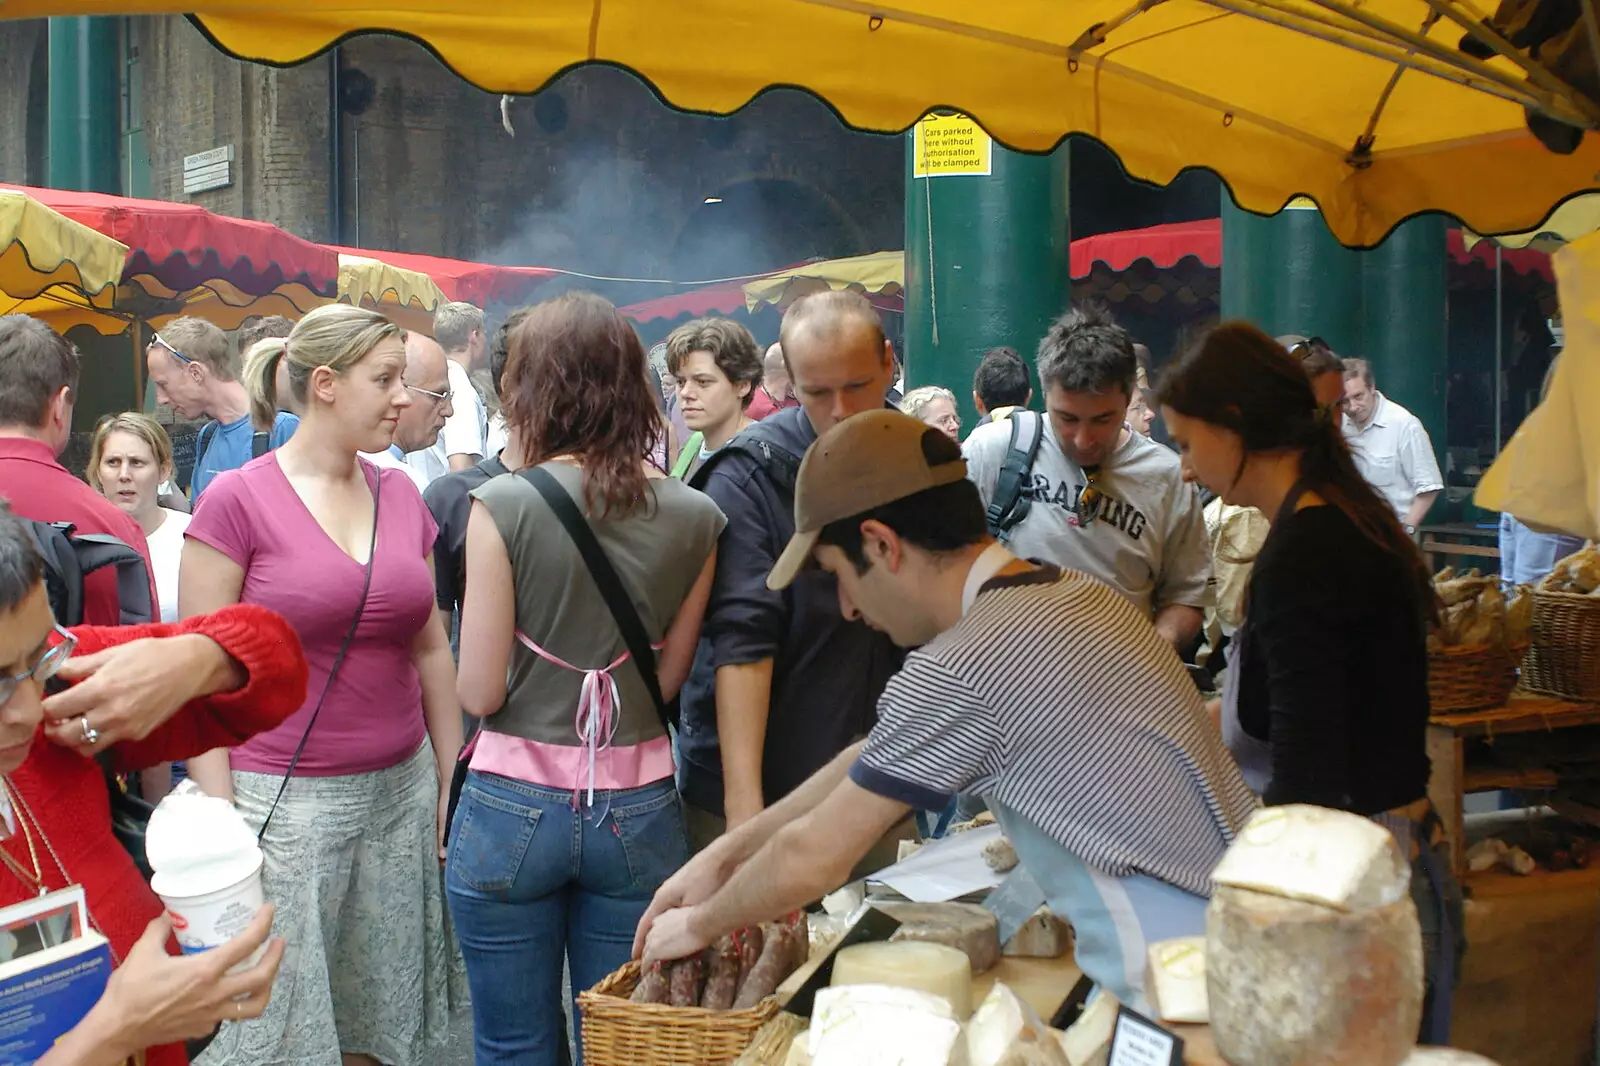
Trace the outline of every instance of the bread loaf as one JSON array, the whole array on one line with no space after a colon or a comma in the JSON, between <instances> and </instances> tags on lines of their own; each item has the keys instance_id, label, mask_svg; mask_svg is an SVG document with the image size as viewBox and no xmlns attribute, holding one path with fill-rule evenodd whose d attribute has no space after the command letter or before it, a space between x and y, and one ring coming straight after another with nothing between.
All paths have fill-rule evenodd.
<instances>
[{"instance_id":1,"label":"bread loaf","mask_svg":"<svg viewBox=\"0 0 1600 1066\"><path fill-rule=\"evenodd\" d=\"M1211 1031L1218 1051L1234 1066L1399 1066L1413 1049L1421 1015L1423 964L1417 913L1409 893L1384 906L1348 912L1304 901L1224 885L1217 887L1207 912L1206 970Z\"/></svg>"}]
</instances>

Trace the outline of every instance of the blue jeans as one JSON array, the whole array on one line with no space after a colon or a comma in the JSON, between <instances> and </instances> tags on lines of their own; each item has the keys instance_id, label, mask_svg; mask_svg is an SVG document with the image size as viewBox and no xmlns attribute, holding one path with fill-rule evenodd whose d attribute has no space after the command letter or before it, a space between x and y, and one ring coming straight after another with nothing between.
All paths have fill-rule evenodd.
<instances>
[{"instance_id":1,"label":"blue jeans","mask_svg":"<svg viewBox=\"0 0 1600 1066\"><path fill-rule=\"evenodd\" d=\"M574 994L590 988L628 960L636 927L659 885L688 860L690 849L684 813L672 778L634 789L595 793L594 807L574 807L574 793L474 771L469 774L452 827L445 881L451 913L466 964L472 999L477 1065L555 1066L564 1059L565 1031L561 1010L562 960L567 957ZM572 1023L581 1053L579 1018L574 1004Z\"/></svg>"}]
</instances>

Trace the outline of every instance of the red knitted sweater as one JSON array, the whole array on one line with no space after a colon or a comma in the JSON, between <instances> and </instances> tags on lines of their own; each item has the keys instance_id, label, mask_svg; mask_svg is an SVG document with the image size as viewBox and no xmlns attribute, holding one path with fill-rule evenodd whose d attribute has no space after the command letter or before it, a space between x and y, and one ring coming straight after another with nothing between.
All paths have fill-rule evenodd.
<instances>
[{"instance_id":1,"label":"red knitted sweater","mask_svg":"<svg viewBox=\"0 0 1600 1066\"><path fill-rule=\"evenodd\" d=\"M235 746L256 733L276 727L304 703L308 671L295 631L278 615L257 605L237 605L175 624L76 628L77 654L86 655L136 639L198 633L214 639L249 675L244 688L188 704L143 741L120 744L115 750L120 768L130 770L194 756L215 748ZM27 757L10 779L36 818L72 882L83 885L92 920L108 938L118 963L163 907L112 833L104 774L96 762L51 743L40 730ZM0 869L0 907L32 897L28 887L8 870ZM148 1049L146 1066L183 1066L187 1061L182 1045ZM40 864L48 890L66 887L61 872L40 845ZM26 870L30 863L21 833L1 844Z\"/></svg>"}]
</instances>

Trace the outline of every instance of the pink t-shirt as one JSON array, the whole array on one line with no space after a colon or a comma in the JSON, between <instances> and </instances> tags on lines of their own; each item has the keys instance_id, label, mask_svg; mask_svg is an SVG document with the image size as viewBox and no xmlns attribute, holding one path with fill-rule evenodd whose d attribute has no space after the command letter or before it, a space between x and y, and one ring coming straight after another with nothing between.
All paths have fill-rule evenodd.
<instances>
[{"instance_id":1,"label":"pink t-shirt","mask_svg":"<svg viewBox=\"0 0 1600 1066\"><path fill-rule=\"evenodd\" d=\"M283 615L299 634L310 670L306 704L276 729L258 735L232 751L232 766L240 771L285 774L360 602L364 568L343 552L323 531L286 478L273 452L217 477L206 490L185 533L214 548L245 569L240 602L261 604ZM412 659L411 642L431 618L436 588L426 560L438 530L413 481L403 470L377 468L363 460L369 478L381 478L378 536L369 593L356 636L323 705L296 770L298 776L329 776L364 773L392 767L414 754L425 735L418 676Z\"/></svg>"}]
</instances>

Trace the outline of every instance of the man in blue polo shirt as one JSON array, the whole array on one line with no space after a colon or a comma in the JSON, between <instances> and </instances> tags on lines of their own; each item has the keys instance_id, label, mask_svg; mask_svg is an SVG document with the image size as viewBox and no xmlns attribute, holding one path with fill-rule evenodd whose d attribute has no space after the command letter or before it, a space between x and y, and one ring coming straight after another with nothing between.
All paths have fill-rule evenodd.
<instances>
[{"instance_id":1,"label":"man in blue polo shirt","mask_svg":"<svg viewBox=\"0 0 1600 1066\"><path fill-rule=\"evenodd\" d=\"M895 412L873 412L845 420L817 440L801 465L795 499L796 533L768 578L780 588L813 561L838 579L839 608L914 650L881 697L873 731L778 804L718 840L664 885L639 928L635 949L651 960L686 956L731 930L789 912L843 883L856 859L909 809L941 808L953 794L972 789L985 798L1051 907L1074 926L1082 972L1123 1002L1148 1011L1143 985L1147 944L1179 935L1203 935L1211 871L1257 804L1205 714L1198 692L1146 614L1107 586L1079 573L1017 559L987 534L984 508L955 445L936 430Z\"/></svg>"},{"instance_id":2,"label":"man in blue polo shirt","mask_svg":"<svg viewBox=\"0 0 1600 1066\"><path fill-rule=\"evenodd\" d=\"M240 380L240 360L222 330L207 320L186 315L175 320L156 333L146 352L148 376L155 386L157 403L171 406L178 418L189 421L210 418L197 435L193 471L190 479L191 499L196 502L212 479L224 471L242 467L252 459L290 439L300 420L290 413L278 412L270 432L258 433L252 421L248 395Z\"/></svg>"}]
</instances>

